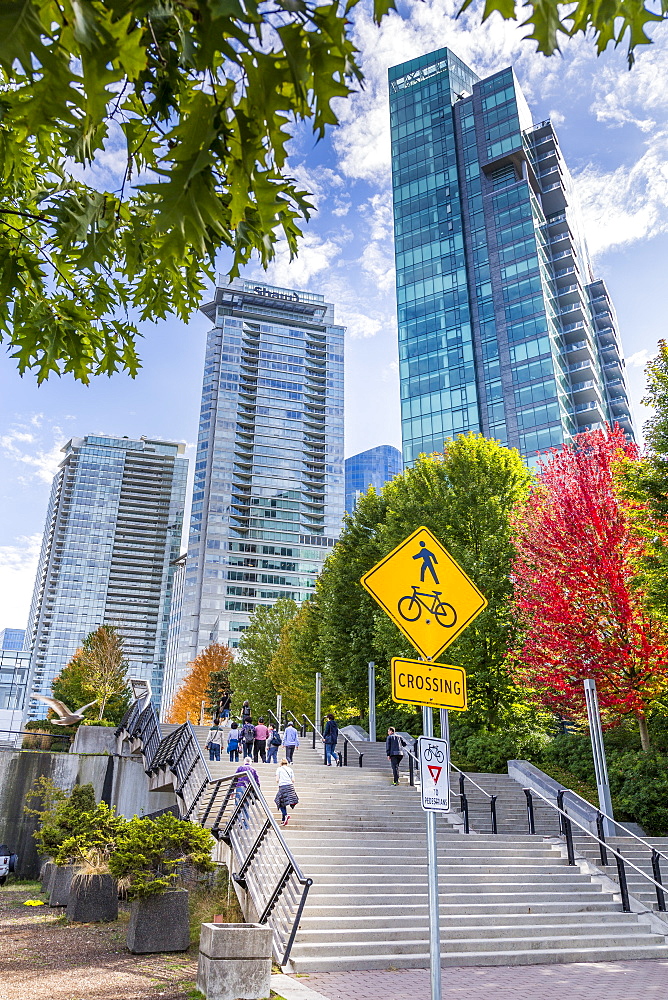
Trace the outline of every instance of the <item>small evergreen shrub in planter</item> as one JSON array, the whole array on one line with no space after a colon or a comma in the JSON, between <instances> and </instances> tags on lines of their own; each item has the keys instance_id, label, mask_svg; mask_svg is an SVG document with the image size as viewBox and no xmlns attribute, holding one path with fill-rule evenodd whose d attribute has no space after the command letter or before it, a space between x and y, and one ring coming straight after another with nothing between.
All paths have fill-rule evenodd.
<instances>
[{"instance_id":1,"label":"small evergreen shrub in planter","mask_svg":"<svg viewBox=\"0 0 668 1000\"><path fill-rule=\"evenodd\" d=\"M209 832L169 813L153 819L135 817L124 825L109 859L109 869L131 900L131 913L126 945L132 953L148 953L186 950L189 944L188 892L176 887L178 864L186 862L198 872L214 871L211 853L214 842Z\"/></svg>"}]
</instances>

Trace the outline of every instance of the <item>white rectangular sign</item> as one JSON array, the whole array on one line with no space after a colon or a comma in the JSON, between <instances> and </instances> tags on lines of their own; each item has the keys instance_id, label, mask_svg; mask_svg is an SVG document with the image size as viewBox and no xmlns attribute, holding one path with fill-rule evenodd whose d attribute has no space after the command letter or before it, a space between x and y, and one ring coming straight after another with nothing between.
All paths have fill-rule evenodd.
<instances>
[{"instance_id":1,"label":"white rectangular sign","mask_svg":"<svg viewBox=\"0 0 668 1000\"><path fill-rule=\"evenodd\" d=\"M418 747L421 787L421 800L422 808L427 811L448 811L450 807L449 752L447 740L439 738L421 736L418 741Z\"/></svg>"}]
</instances>

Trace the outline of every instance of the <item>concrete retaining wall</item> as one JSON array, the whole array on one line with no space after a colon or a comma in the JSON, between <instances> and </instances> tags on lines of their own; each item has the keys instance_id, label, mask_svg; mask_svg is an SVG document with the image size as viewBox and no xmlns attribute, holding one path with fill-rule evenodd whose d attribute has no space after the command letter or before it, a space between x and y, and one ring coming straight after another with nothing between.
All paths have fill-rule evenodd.
<instances>
[{"instance_id":1,"label":"concrete retaining wall","mask_svg":"<svg viewBox=\"0 0 668 1000\"><path fill-rule=\"evenodd\" d=\"M51 778L57 786L69 791L77 784L92 783L98 801L102 799L116 807L118 813L128 818L134 815L142 815L175 805L176 800L173 792L149 792L148 780L140 757L121 756L104 753L90 754L8 750L0 752L0 842L5 842L19 855L18 872L19 877L34 878L39 877L39 860L33 836L37 826L36 818L24 815L26 796L37 779L42 776Z\"/></svg>"}]
</instances>

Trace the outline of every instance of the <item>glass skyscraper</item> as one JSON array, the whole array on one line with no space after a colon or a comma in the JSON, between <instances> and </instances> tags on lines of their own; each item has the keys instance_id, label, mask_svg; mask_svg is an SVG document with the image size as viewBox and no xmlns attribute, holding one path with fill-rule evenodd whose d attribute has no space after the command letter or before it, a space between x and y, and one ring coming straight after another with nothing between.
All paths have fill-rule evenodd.
<instances>
[{"instance_id":1,"label":"glass skyscraper","mask_svg":"<svg viewBox=\"0 0 668 1000\"><path fill-rule=\"evenodd\" d=\"M622 350L613 308L603 280L594 278L582 231L576 197L551 121L534 124L512 67L481 80L446 47L389 69L396 266L404 462L412 463L421 452L441 451L445 438L475 430L520 450L529 460L539 451L569 440L573 434L617 421L633 437Z\"/></svg>"},{"instance_id":2,"label":"glass skyscraper","mask_svg":"<svg viewBox=\"0 0 668 1000\"><path fill-rule=\"evenodd\" d=\"M334 307L320 295L239 279L217 286L214 299L202 309L213 325L207 339L190 530L177 661L173 666L175 688L187 671L187 664L213 640L235 647L255 608L286 597L301 602L312 593L317 573L339 534L344 503L343 436L343 328L334 323Z\"/></svg>"},{"instance_id":3,"label":"glass skyscraper","mask_svg":"<svg viewBox=\"0 0 668 1000\"><path fill-rule=\"evenodd\" d=\"M389 445L381 445L350 457L345 462L345 508L348 513L352 513L359 496L367 491L371 485L379 492L384 484L402 471L403 465L401 453L397 448Z\"/></svg>"},{"instance_id":4,"label":"glass skyscraper","mask_svg":"<svg viewBox=\"0 0 668 1000\"><path fill-rule=\"evenodd\" d=\"M45 717L48 707L34 698L34 694L51 695L51 681L67 663L86 636L103 624L116 626L123 637L130 675L150 681L156 706L160 704L169 621L174 561L180 552L187 473L184 444L142 438L138 440L90 435L70 440L63 448L64 457L52 485L25 643L31 650L30 696L26 710L28 719Z\"/></svg>"}]
</instances>

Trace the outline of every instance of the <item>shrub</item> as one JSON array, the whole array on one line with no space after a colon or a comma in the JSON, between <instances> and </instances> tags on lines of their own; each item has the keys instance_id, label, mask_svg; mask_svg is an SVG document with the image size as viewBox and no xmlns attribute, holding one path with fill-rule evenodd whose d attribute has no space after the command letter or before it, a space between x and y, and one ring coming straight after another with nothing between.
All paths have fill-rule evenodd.
<instances>
[{"instance_id":1,"label":"shrub","mask_svg":"<svg viewBox=\"0 0 668 1000\"><path fill-rule=\"evenodd\" d=\"M137 898L168 891L173 888L178 875L177 868L179 863L187 862L200 872L212 872L215 867L211 859L211 850L214 842L210 833L205 829L177 818L171 814L163 814L155 819L134 817L124 825L109 859L109 870L127 890L129 898Z\"/></svg>"},{"instance_id":2,"label":"shrub","mask_svg":"<svg viewBox=\"0 0 668 1000\"><path fill-rule=\"evenodd\" d=\"M637 751L616 756L608 762L608 767L611 790L618 808L633 818L649 835L662 835L668 831L668 757L658 753Z\"/></svg>"},{"instance_id":3,"label":"shrub","mask_svg":"<svg viewBox=\"0 0 668 1000\"><path fill-rule=\"evenodd\" d=\"M535 759L539 758L545 745L550 741L547 735L539 730L519 729L515 731L501 732L492 732L482 731L467 738L459 744L459 752L455 755L458 760L463 756L467 767L478 771L495 773L507 771L507 761L513 759Z\"/></svg>"},{"instance_id":4,"label":"shrub","mask_svg":"<svg viewBox=\"0 0 668 1000\"><path fill-rule=\"evenodd\" d=\"M89 784L75 786L69 794L60 789L49 779L41 778L29 794L28 799L41 798L42 809L25 808L25 813L38 817L40 826L34 835L40 853L51 856L57 864L66 864L75 861L81 861L90 850L108 851L125 822L124 818L116 816L114 809L103 802L96 804L93 786Z\"/></svg>"}]
</instances>

